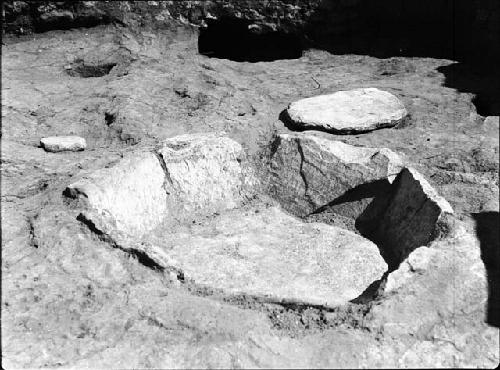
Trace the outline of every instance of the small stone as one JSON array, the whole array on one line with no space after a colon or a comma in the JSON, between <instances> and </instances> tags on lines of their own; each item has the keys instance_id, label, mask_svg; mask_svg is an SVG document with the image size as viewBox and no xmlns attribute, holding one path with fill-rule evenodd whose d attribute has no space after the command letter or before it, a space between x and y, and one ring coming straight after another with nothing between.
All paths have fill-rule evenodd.
<instances>
[{"instance_id":1,"label":"small stone","mask_svg":"<svg viewBox=\"0 0 500 370\"><path fill-rule=\"evenodd\" d=\"M41 146L48 152L76 151L83 151L86 147L86 142L84 138L76 136L56 136L43 138L40 141Z\"/></svg>"},{"instance_id":2,"label":"small stone","mask_svg":"<svg viewBox=\"0 0 500 370\"><path fill-rule=\"evenodd\" d=\"M291 103L287 110L288 118L291 124L302 129L316 129L329 131L335 133L353 134L363 132L368 132L376 129L395 126L405 118L408 113L401 101L391 93L374 88L362 88L345 91L339 91L332 94L322 95L304 99Z\"/></svg>"}]
</instances>

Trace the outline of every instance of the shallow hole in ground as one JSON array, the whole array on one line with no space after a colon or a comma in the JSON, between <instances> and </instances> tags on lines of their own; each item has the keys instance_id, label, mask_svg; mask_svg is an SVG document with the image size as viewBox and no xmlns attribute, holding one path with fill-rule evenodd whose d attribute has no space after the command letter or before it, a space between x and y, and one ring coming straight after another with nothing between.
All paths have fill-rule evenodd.
<instances>
[{"instance_id":1,"label":"shallow hole in ground","mask_svg":"<svg viewBox=\"0 0 500 370\"><path fill-rule=\"evenodd\" d=\"M282 59L292 59L301 58L303 49L301 40L297 35L280 31L266 30L261 29L261 26L251 24L251 22L245 20L232 18L222 18L217 20L207 20L207 27L200 30L200 34L198 40L198 50L200 54L216 58L222 58L240 62L249 62L272 61Z\"/></svg>"},{"instance_id":2,"label":"shallow hole in ground","mask_svg":"<svg viewBox=\"0 0 500 370\"><path fill-rule=\"evenodd\" d=\"M70 69L66 70L67 74L73 77L87 78L96 77L102 77L109 74L113 68L118 64L116 63L106 63L95 65L86 65L80 60L72 64Z\"/></svg>"}]
</instances>

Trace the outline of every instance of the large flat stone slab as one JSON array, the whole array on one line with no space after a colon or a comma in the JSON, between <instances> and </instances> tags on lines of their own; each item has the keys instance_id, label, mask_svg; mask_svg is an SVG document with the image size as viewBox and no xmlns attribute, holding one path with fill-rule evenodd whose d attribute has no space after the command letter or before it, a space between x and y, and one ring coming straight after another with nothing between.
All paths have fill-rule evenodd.
<instances>
[{"instance_id":1,"label":"large flat stone slab","mask_svg":"<svg viewBox=\"0 0 500 370\"><path fill-rule=\"evenodd\" d=\"M233 210L221 215L202 225L193 225L183 232L167 235L160 232L155 239L151 239L150 255L161 265L180 269L186 278L199 285L219 289L229 294L244 294L274 301L295 302L333 307L344 304L357 297L373 282L381 278L387 267L374 243L352 232L322 223L305 223L285 213L275 206L262 209Z\"/></svg>"},{"instance_id":2,"label":"large flat stone slab","mask_svg":"<svg viewBox=\"0 0 500 370\"><path fill-rule=\"evenodd\" d=\"M339 141L331 140L305 133L279 134L273 144L274 150L272 154L270 166L269 189L270 193L281 202L284 208L300 216L304 216L340 198L353 189L362 185L382 181L392 182L403 167L403 161L397 154L386 148L369 148L352 146Z\"/></svg>"},{"instance_id":3,"label":"large flat stone slab","mask_svg":"<svg viewBox=\"0 0 500 370\"><path fill-rule=\"evenodd\" d=\"M330 131L336 133L350 134L370 131L381 128L394 126L402 121L408 114L402 102L395 96L388 92L373 88L363 88L344 91L339 91L332 94L316 96L299 100L290 104L286 111L291 124L301 129L317 129Z\"/></svg>"},{"instance_id":4,"label":"large flat stone slab","mask_svg":"<svg viewBox=\"0 0 500 370\"><path fill-rule=\"evenodd\" d=\"M193 217L197 214L208 214L235 207L244 199L246 185L250 186L252 175L241 166L244 153L241 145L231 139L214 134L194 134L180 136L164 141L156 151L147 151L130 153L113 166L90 173L68 186L66 194L84 199L87 205L84 215L101 229L118 231L133 236L140 236L167 220L183 221L187 217Z\"/></svg>"}]
</instances>

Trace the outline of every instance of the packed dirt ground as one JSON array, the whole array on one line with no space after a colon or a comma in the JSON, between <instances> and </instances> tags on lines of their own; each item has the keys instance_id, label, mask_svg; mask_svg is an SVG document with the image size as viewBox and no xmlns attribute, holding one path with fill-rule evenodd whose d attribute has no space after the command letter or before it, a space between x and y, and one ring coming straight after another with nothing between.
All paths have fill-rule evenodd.
<instances>
[{"instance_id":1,"label":"packed dirt ground","mask_svg":"<svg viewBox=\"0 0 500 370\"><path fill-rule=\"evenodd\" d=\"M473 103L473 95L445 86L445 75L439 71L455 63L445 59L399 57L384 59L360 55L334 55L318 49L306 50L301 58L252 63L213 58L197 53L198 31L184 26L172 31L145 32L110 25L5 38L2 48L2 210L2 359L4 368L67 367L124 368L377 367L495 367L499 364L498 299L498 216L499 118L479 116ZM165 139L188 133L222 132L242 145L257 170L267 166L269 146L276 134L292 132L278 117L290 102L306 97L362 87L375 87L392 93L402 101L411 116L401 125L356 135L338 135L314 131L315 136L358 146L392 149L416 168L454 208L453 230L433 247L437 252L425 260L422 268L405 261L397 272L405 282L390 291L381 291L336 308L266 301L252 296L233 296L214 289L203 288L157 266L145 256L118 248L77 219L78 211L62 192L83 173L114 166L125 154L153 146ZM77 152L48 153L38 145L42 136L77 135L86 138L87 150ZM318 214L313 221L340 222Z\"/></svg>"}]
</instances>

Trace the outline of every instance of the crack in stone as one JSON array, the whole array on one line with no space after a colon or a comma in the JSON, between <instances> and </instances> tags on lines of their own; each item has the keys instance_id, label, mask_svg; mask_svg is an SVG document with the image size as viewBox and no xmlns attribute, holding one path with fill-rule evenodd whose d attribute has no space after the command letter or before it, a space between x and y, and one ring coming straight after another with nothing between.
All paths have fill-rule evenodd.
<instances>
[{"instance_id":1,"label":"crack in stone","mask_svg":"<svg viewBox=\"0 0 500 370\"><path fill-rule=\"evenodd\" d=\"M165 161L163 157L158 151L159 150L156 150L152 152L156 157L158 159L159 163L163 170L165 177L163 187L168 196L171 193L166 189L173 186L173 181Z\"/></svg>"},{"instance_id":2,"label":"crack in stone","mask_svg":"<svg viewBox=\"0 0 500 370\"><path fill-rule=\"evenodd\" d=\"M296 142L298 151L300 155L301 159L299 170L299 173L304 183L305 188L304 193L304 197L306 197L307 201L313 206L315 205L314 201L311 198L310 194L308 193L309 189L309 185L305 174L303 168L304 163L306 162L305 157L302 146L299 138L294 141Z\"/></svg>"}]
</instances>

